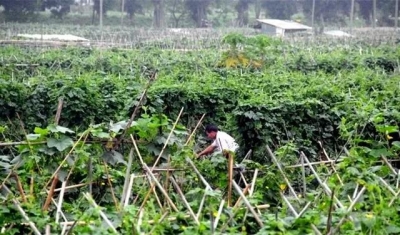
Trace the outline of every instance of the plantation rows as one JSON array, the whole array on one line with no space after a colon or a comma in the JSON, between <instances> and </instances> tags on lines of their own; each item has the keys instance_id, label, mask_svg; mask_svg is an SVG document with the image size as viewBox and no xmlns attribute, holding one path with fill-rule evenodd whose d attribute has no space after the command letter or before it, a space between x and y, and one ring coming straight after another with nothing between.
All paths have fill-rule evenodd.
<instances>
[{"instance_id":1,"label":"plantation rows","mask_svg":"<svg viewBox=\"0 0 400 235\"><path fill-rule=\"evenodd\" d=\"M145 106L150 113L163 113L170 117L175 117L183 106L184 110L182 122L190 128L206 112L206 122L216 123L237 137L245 154L250 149L263 151L264 144L280 145L288 141L295 141L296 145L312 150L318 140L332 150L339 146L347 138L340 131L339 126L348 133L367 126L364 135L376 135L370 118L382 114L388 123L398 121L398 68L399 50L391 47L335 47L301 48L277 42L277 45L266 47L262 68L241 67L227 69L221 61L227 60L221 54L211 51L182 52L154 50L105 50L87 49L39 50L8 47L2 49L0 95L0 120L5 124L16 119L17 112L29 130L37 126L45 126L53 120L59 97L64 98L64 104L60 124L73 128L85 128L91 123L99 123L128 118L151 73L157 70L157 77L149 89ZM21 133L10 128L10 134Z\"/></svg>"},{"instance_id":2,"label":"plantation rows","mask_svg":"<svg viewBox=\"0 0 400 235\"><path fill-rule=\"evenodd\" d=\"M333 234L339 230L340 234L399 234L399 204L396 198L400 195L398 171L385 161L397 160L400 149L398 130L400 100L399 49L387 45L369 46L362 44L300 46L261 36L247 38L239 34L229 34L222 39L226 51L202 50L188 52L145 48L139 50L79 48L50 49L6 47L0 48L0 162L2 189L0 196L0 220L9 234L28 233L30 229L18 209L18 205L42 232L47 224L54 233L61 234L68 221L76 234L108 234L117 230L121 233L174 234L246 233L251 234ZM246 169L243 173L247 181L239 183L248 200L257 213L241 206L239 192L232 195L235 206L226 205L227 185L227 159L218 155L206 160L195 159L195 152L206 145L202 126L194 130L204 113L203 124L215 123L238 140L241 149L234 160ZM298 167L300 162L338 159L341 163ZM142 106L129 127L128 121L148 86ZM177 171L157 171L157 176L145 167L154 165L161 167L170 166ZM63 103L59 119L55 119L60 99ZM154 178L163 184L152 190ZM50 193L51 181L58 190ZM57 199L58 208L47 199ZM129 187L129 177L137 177ZM249 159L241 160L252 149ZM173 190L180 186L183 194Z\"/></svg>"}]
</instances>

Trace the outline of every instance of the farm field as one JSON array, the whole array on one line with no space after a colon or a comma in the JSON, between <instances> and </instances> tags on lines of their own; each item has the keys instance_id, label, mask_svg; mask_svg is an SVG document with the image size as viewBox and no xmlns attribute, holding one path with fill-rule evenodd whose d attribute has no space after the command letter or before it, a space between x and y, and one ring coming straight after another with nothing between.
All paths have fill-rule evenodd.
<instances>
[{"instance_id":1,"label":"farm field","mask_svg":"<svg viewBox=\"0 0 400 235\"><path fill-rule=\"evenodd\" d=\"M395 34L389 32L387 38L371 36L370 40L314 38L273 39L250 32L207 32L201 37L188 33L186 42L179 32L168 40L158 40L148 32L140 44L136 33L128 32L126 37L119 37L117 33L103 34L101 42L130 44L122 47L45 47L38 44L19 46L6 45L0 48L0 164L2 184L0 226L9 234L49 229L57 235L69 231L73 234L227 234L399 234L399 175L396 167L400 146L398 131L400 100L399 52ZM236 138L241 147L234 160L245 171L237 174L231 190L228 175L227 159L219 155L203 160L195 159L195 153L206 146L207 141L203 133L204 125L213 122ZM2 40L10 40L17 33L32 33L20 26L13 29L8 25ZM76 31L76 35L94 40L96 31ZM165 49L192 49L187 51Z\"/></svg>"}]
</instances>

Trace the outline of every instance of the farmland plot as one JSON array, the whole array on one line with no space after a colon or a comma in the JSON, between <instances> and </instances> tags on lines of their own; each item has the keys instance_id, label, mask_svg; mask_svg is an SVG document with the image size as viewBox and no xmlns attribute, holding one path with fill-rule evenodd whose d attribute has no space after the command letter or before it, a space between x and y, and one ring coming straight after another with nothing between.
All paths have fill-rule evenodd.
<instances>
[{"instance_id":1,"label":"farmland plot","mask_svg":"<svg viewBox=\"0 0 400 235\"><path fill-rule=\"evenodd\" d=\"M399 192L398 169L395 161L399 153L399 50L389 45L371 46L357 42L344 45L339 44L299 45L263 37L245 37L240 34L229 34L220 42L224 50L171 51L150 47L132 50L118 49L71 48L57 49L1 47L0 111L2 203L1 224L6 233L28 232L43 233L48 229L55 233L83 233L208 234L212 233L285 234L395 234L399 232L398 197ZM202 124L214 122L237 138L241 150L234 156L233 181L228 178L228 158L217 155L205 160L195 159L195 152L205 146Z\"/></svg>"}]
</instances>

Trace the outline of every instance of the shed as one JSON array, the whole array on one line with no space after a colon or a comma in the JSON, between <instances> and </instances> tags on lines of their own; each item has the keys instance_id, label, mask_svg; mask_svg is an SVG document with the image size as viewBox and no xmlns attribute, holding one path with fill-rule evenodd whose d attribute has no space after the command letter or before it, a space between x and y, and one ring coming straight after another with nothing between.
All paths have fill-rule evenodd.
<instances>
[{"instance_id":1,"label":"shed","mask_svg":"<svg viewBox=\"0 0 400 235\"><path fill-rule=\"evenodd\" d=\"M304 31L311 30L312 28L308 26L301 24L297 22L287 20L271 19L257 19L257 20L261 25L261 30L262 32L272 36L283 36L287 33L299 32Z\"/></svg>"}]
</instances>

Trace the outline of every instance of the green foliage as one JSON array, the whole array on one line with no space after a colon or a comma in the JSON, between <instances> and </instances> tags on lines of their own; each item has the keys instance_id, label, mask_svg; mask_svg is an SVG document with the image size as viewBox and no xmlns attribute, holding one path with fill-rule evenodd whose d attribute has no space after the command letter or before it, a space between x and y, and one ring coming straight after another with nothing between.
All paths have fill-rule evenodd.
<instances>
[{"instance_id":1,"label":"green foliage","mask_svg":"<svg viewBox=\"0 0 400 235\"><path fill-rule=\"evenodd\" d=\"M351 214L355 219L355 223L345 222L340 230L346 234L397 233L399 220L396 201L393 207L387 206L393 197L390 190L382 187L379 176L393 186L397 181L388 167L375 163L383 156L389 159L397 159L400 149L398 135L400 116L399 109L397 49L389 46L316 46L308 49L263 37L246 37L230 34L222 41L230 46L226 52L242 52L251 60L262 60L264 65L257 68L249 66L218 67L225 52L207 50L186 52L154 49L138 50L105 50L70 48L59 50L37 50L26 48L2 47L0 93L0 137L6 141L30 141L15 148L1 148L0 165L2 179L17 165L15 172L22 178L24 191L29 192L24 208L37 224L54 224L52 211L45 213L40 209L44 199L41 195L43 187L57 167L61 166L59 176L62 181L68 177L71 185L91 181L94 199L122 232L151 232L170 234L211 234L210 219L227 191L226 158L215 156L195 163L215 190L208 193L204 215L198 226L181 212L170 214L178 219L174 222L164 221L155 225L148 220L159 220L161 215L156 200L152 199L145 205L146 211L141 228L136 227L140 201L117 212L113 196L121 194L132 140L130 133L137 143L142 159L136 154L132 167L134 172L142 171L141 160L151 166L160 154L168 137L175 119L183 106L184 112L161 157L161 166L170 159L172 167L185 169L177 179L195 212L199 209L204 188L196 173L188 169L187 157L193 158L195 150L206 146L201 127L188 146L184 146L188 137L202 115L207 114L203 123L215 123L236 138L241 146L235 160L250 169L260 169L253 194L249 199L252 205L268 204L271 208L261 215L265 227L259 231L254 219L242 209L227 208L223 210L220 220L222 224L233 218L224 232L258 234L303 234L312 233L311 223L325 232L330 199L328 195L321 196L301 218L295 219L280 197L280 192L287 194L286 184L276 167L266 155L265 146L269 145L283 167L298 164L300 152L304 152L311 160L321 159L324 149L331 158L342 156L337 171L341 178L330 177L327 184L337 192L337 197L349 206L348 196L352 196L356 187L366 186L365 195ZM75 233L106 233L107 229L101 222L98 210L91 208L81 193L89 190L87 186L66 193L63 206L71 220L87 221L91 226L76 226ZM0 219L8 224L23 222L10 201L11 196L1 196L2 211ZM128 128L128 120L152 71L158 71L157 78L148 90L144 106ZM306 194L301 197L301 205L316 198L318 189L311 171L306 171L306 180L311 185ZM299 168L285 168L289 178L298 193L302 190L302 174ZM142 199L147 193L148 185L145 178L137 178L131 190ZM53 125L58 102L62 97L63 105L59 125ZM345 214L344 210L336 210L332 213L334 225ZM178 194L171 194L180 211L185 209ZM322 176L328 176L328 166L314 167ZM248 161L240 161L251 148L253 153ZM124 139L118 147L114 145L116 138ZM349 155L343 158L343 147L348 149ZM7 182L14 192L18 192L13 183ZM90 175L88 167L89 161L94 166ZM9 231L25 231L22 226ZM120 136L126 127L127 136Z\"/></svg>"}]
</instances>

